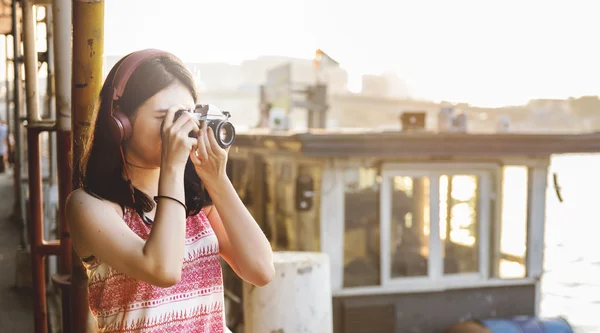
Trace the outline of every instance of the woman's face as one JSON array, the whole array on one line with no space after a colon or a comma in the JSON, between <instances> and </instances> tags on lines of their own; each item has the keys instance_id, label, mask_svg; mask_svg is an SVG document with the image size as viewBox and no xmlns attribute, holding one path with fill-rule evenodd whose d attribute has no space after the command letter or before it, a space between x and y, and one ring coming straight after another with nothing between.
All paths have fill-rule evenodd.
<instances>
[{"instance_id":1,"label":"woman's face","mask_svg":"<svg viewBox=\"0 0 600 333\"><path fill-rule=\"evenodd\" d=\"M181 105L188 109L192 109L195 105L194 100L192 95L186 87L178 81L160 91L140 106L133 116L131 120L133 128L132 136L127 142L125 146L127 153L127 160L133 164L148 167L160 167L161 159L161 139L160 132L162 123L168 108L177 105Z\"/></svg>"}]
</instances>

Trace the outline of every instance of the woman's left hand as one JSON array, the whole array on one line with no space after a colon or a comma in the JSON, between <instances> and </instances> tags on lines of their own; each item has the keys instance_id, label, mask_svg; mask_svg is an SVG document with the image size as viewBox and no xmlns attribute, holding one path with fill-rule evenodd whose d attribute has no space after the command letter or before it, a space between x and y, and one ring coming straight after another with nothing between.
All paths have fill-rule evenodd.
<instances>
[{"instance_id":1,"label":"woman's left hand","mask_svg":"<svg viewBox=\"0 0 600 333\"><path fill-rule=\"evenodd\" d=\"M190 157L195 167L196 172L205 185L213 181L218 181L226 178L226 167L229 147L226 149L221 148L217 142L212 128L206 126L206 122L204 122L199 134L197 148L195 151L191 151Z\"/></svg>"}]
</instances>

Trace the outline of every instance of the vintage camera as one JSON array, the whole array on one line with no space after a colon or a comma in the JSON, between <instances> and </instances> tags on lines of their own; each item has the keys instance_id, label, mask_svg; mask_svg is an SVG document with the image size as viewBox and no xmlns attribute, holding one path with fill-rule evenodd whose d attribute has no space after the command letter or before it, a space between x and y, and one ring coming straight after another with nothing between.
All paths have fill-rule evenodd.
<instances>
[{"instance_id":1,"label":"vintage camera","mask_svg":"<svg viewBox=\"0 0 600 333\"><path fill-rule=\"evenodd\" d=\"M212 127L216 140L220 147L224 148L224 149L232 145L235 141L236 135L234 126L228 120L231 116L228 111L222 111L216 106L208 104L197 104L194 110L180 110L175 113L174 117L174 121L185 112L189 112L196 119L200 122L200 127L202 127L204 122L206 122L207 127ZM191 137L195 137L194 133L190 131L189 136Z\"/></svg>"}]
</instances>

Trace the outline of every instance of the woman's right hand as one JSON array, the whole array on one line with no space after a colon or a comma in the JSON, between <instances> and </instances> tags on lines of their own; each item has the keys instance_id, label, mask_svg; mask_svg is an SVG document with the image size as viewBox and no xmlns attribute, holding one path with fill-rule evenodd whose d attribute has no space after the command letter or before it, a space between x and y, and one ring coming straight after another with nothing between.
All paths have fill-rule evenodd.
<instances>
[{"instance_id":1,"label":"woman's right hand","mask_svg":"<svg viewBox=\"0 0 600 333\"><path fill-rule=\"evenodd\" d=\"M177 105L169 108L166 113L161 129L162 144L161 163L164 166L170 165L184 167L187 162L191 150L196 148L198 141L197 137L188 137L190 131L199 132L199 122L191 116L188 112L182 112L181 116L173 122L174 115L176 111L186 109L181 105Z\"/></svg>"}]
</instances>

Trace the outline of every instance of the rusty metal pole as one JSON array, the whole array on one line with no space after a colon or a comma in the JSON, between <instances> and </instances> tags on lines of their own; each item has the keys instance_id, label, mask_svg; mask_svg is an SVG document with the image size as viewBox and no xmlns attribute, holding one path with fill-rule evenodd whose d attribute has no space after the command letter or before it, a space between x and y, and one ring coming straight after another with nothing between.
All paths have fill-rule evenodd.
<instances>
[{"instance_id":1,"label":"rusty metal pole","mask_svg":"<svg viewBox=\"0 0 600 333\"><path fill-rule=\"evenodd\" d=\"M55 79L54 44L54 34L52 6L48 4L45 8L46 41L46 54L47 74L46 97L46 114L48 118L56 120L55 97L55 90L54 83ZM48 183L50 186L54 185L57 179L57 155L56 151L57 145L56 140L56 134L53 132L48 132L48 139L49 143L48 146L49 176Z\"/></svg>"},{"instance_id":2,"label":"rusty metal pole","mask_svg":"<svg viewBox=\"0 0 600 333\"><path fill-rule=\"evenodd\" d=\"M34 319L34 327L36 333L47 333L48 329L47 325L48 321L47 308L45 272L45 266L44 257L37 254L36 245L43 242L43 229L36 224L43 224L43 212L40 205L33 202L43 200L42 195L42 178L41 165L40 142L39 132L34 129L27 129L28 151L28 165L31 221L29 228L31 248L32 271L33 279L32 284L33 289Z\"/></svg>"},{"instance_id":3,"label":"rusty metal pole","mask_svg":"<svg viewBox=\"0 0 600 333\"><path fill-rule=\"evenodd\" d=\"M73 0L73 44L72 91L72 118L73 140L73 188L77 187L78 166L81 154L81 144L87 132L100 92L102 84L102 73L104 46L104 0ZM88 303L87 276L80 260L72 260L71 312L72 318L71 332L86 332L91 323ZM75 253L72 258L77 258Z\"/></svg>"},{"instance_id":4,"label":"rusty metal pole","mask_svg":"<svg viewBox=\"0 0 600 333\"><path fill-rule=\"evenodd\" d=\"M34 128L27 128L29 191L29 207L30 214L29 233L30 237L33 286L34 324L36 333L48 333L47 301L46 297L45 264L44 257L40 255L37 248L38 244L43 243L42 172L39 131ZM40 121L38 90L38 58L35 39L36 19L32 0L22 0L23 30L23 37L25 64L26 103L28 126L31 126Z\"/></svg>"},{"instance_id":5,"label":"rusty metal pole","mask_svg":"<svg viewBox=\"0 0 600 333\"><path fill-rule=\"evenodd\" d=\"M72 261L72 246L67 222L65 216L65 205L66 199L72 190L72 172L70 160L71 144L71 106L72 58L71 36L72 18L72 0L54 0L52 7L53 40L55 100L56 122L56 138L57 146L56 152L59 201L59 209L58 214L60 245L60 255L58 259L58 275L53 277L53 281L61 287L62 323L62 333L71 333L71 283Z\"/></svg>"}]
</instances>

